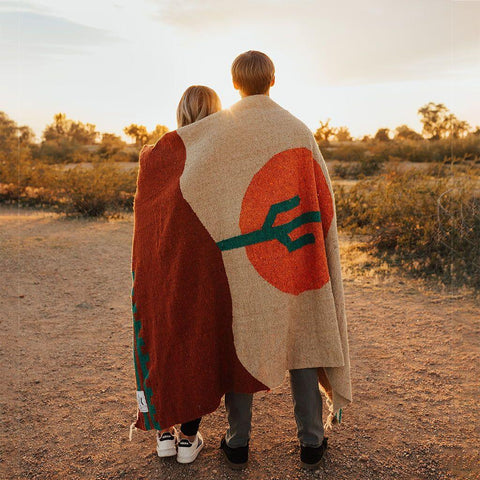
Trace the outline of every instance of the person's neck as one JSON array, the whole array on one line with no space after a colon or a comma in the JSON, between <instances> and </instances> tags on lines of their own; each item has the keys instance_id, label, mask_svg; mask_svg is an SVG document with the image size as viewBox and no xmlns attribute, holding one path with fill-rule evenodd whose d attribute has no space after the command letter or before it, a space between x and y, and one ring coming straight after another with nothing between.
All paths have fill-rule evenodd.
<instances>
[{"instance_id":1,"label":"person's neck","mask_svg":"<svg viewBox=\"0 0 480 480\"><path fill-rule=\"evenodd\" d=\"M252 95L246 94L242 92L240 92L241 98L245 98L250 96L254 96ZM267 93L265 93L261 95L269 96L269 91L265 92ZM259 94L254 94L257 95Z\"/></svg>"}]
</instances>

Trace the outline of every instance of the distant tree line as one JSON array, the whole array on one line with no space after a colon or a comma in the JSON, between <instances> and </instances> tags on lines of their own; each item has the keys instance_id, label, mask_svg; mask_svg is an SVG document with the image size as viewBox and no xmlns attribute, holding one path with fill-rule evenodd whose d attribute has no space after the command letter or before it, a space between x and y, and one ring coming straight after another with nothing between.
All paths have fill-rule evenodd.
<instances>
[{"instance_id":1,"label":"distant tree line","mask_svg":"<svg viewBox=\"0 0 480 480\"><path fill-rule=\"evenodd\" d=\"M462 138L471 133L476 135L480 135L480 127L478 126L474 130L466 121L460 120L452 113L448 109L444 104L438 103L430 102L418 109L418 115L423 126L421 134L417 132L406 125L401 125L392 131L387 128L379 128L373 137L369 135L365 135L359 140L366 142L373 140L383 142L387 142L391 140L438 140L446 138ZM354 141L347 126L333 127L330 123L330 118L325 121L321 121L319 127L314 133L315 139L320 146L329 146L331 139L340 142Z\"/></svg>"},{"instance_id":2,"label":"distant tree line","mask_svg":"<svg viewBox=\"0 0 480 480\"><path fill-rule=\"evenodd\" d=\"M40 144L35 142L35 135L29 126L19 126L3 112L0 112L0 160L28 158L46 163L71 163L105 161L137 161L141 145L154 143L170 130L164 125L157 125L151 132L143 125L131 124L123 129L124 133L134 141L128 145L118 134L98 132L94 124L77 121L68 118L65 113L54 114L53 122L47 125L43 131ZM330 120L322 121L314 134L316 140L321 147L329 147L333 140L343 146L336 145L335 158L342 160L363 160L365 147L372 149L379 144L395 141L404 143L409 142L441 141L445 139L461 139L469 135L480 137L480 127L473 129L466 121L460 120L441 103L430 102L420 108L418 112L423 128L420 134L406 125L401 125L391 132L389 128L379 128L373 136L365 135L361 138L354 139L346 126L335 127L331 125ZM324 150L326 159L333 158L328 148ZM415 162L425 157L422 153ZM443 158L443 149L439 155ZM415 157L414 151L410 156Z\"/></svg>"},{"instance_id":3,"label":"distant tree line","mask_svg":"<svg viewBox=\"0 0 480 480\"><path fill-rule=\"evenodd\" d=\"M58 113L54 115L53 122L47 125L44 130L39 144L35 142L35 134L29 126L19 126L4 112L0 112L0 158L15 157L28 157L48 163L72 163L110 160L115 161L137 161L140 147L147 143L154 143L169 131L165 125L157 125L153 131L149 132L145 126L132 124L124 128L125 134L133 140L133 144L127 144L120 136L113 133L102 133L96 130L96 125L73 120L67 117L65 113Z\"/></svg>"}]
</instances>

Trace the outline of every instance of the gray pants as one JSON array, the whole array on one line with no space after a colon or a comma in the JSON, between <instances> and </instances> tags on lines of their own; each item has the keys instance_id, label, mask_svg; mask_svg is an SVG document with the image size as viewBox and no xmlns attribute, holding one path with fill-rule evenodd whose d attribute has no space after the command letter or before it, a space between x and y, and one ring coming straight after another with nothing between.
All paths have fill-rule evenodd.
<instances>
[{"instance_id":1,"label":"gray pants","mask_svg":"<svg viewBox=\"0 0 480 480\"><path fill-rule=\"evenodd\" d=\"M319 390L317 368L300 369L290 370L290 382L293 400L295 418L297 426L297 435L300 441L301 445L317 447L322 443L324 436L324 429L322 419L322 398ZM226 434L227 445L233 448L247 445L250 438L251 428L253 394L239 393L230 392L225 394L225 403L228 419L229 427Z\"/></svg>"}]
</instances>

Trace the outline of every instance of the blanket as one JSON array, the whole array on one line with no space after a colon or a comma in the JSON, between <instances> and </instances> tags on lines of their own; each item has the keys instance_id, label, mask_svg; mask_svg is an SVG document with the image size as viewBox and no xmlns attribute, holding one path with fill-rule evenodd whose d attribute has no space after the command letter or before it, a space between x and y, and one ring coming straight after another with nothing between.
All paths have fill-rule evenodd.
<instances>
[{"instance_id":1,"label":"blanket","mask_svg":"<svg viewBox=\"0 0 480 480\"><path fill-rule=\"evenodd\" d=\"M224 394L231 391L249 393L272 389L283 383L287 369L317 368L320 387L325 396L328 408L327 429L338 420L342 408L352 401L347 328L338 241L334 195L324 159L309 128L266 95L254 95L242 99L232 107L165 135L154 145L145 145L141 151L134 206L134 225L132 249L132 298L134 358L138 407L135 427L145 430L160 429L189 421L216 410Z\"/></svg>"}]
</instances>

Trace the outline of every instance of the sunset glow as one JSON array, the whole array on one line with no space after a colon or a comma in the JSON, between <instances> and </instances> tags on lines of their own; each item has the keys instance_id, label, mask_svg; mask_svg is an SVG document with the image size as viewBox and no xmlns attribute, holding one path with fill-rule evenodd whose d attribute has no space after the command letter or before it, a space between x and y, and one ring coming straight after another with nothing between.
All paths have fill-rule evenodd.
<instances>
[{"instance_id":1,"label":"sunset glow","mask_svg":"<svg viewBox=\"0 0 480 480\"><path fill-rule=\"evenodd\" d=\"M334 126L347 125L354 136L374 133L380 127L394 128L405 123L420 132L417 109L430 101L444 103L453 113L473 126L479 124L480 78L478 23L480 2L437 0L408 1L372 0L367 2L285 1L271 0L236 2L228 0L191 1L143 0L66 1L42 0L34 2L0 2L2 75L1 80L1 108L18 123L30 125L38 136L56 112L65 112L70 118L96 124L99 130L120 134L126 125L137 122L151 129L158 123L175 129L175 109L183 91L191 84L204 84L216 89L225 108L239 99L232 87L228 69L237 54L250 49L263 50L276 64L277 82L271 93L272 98L301 119L312 129L329 117Z\"/></svg>"}]
</instances>

